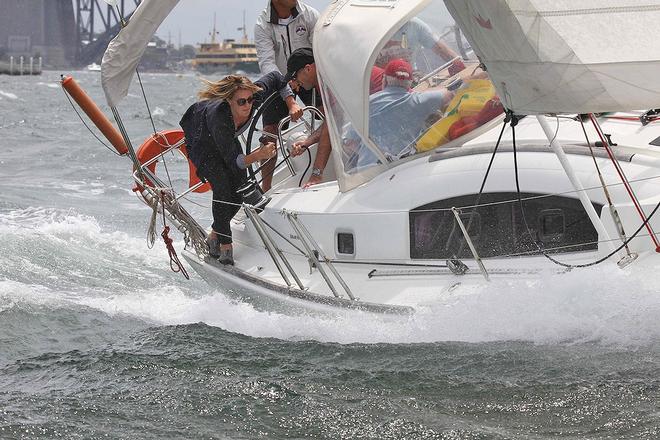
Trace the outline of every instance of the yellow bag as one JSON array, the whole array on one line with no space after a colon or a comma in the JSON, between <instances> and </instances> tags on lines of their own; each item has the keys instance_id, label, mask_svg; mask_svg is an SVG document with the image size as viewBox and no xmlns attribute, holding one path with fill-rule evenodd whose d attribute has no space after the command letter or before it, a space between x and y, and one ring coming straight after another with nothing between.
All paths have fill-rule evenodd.
<instances>
[{"instance_id":1,"label":"yellow bag","mask_svg":"<svg viewBox=\"0 0 660 440\"><path fill-rule=\"evenodd\" d=\"M449 129L451 125L464 117L478 114L489 100L495 97L496 94L495 89L490 80L484 79L475 79L466 81L467 86L459 90L450 102L447 107L445 116L430 127L424 135L417 141L416 148L418 152L422 152L430 150L446 143L451 140L449 133Z\"/></svg>"}]
</instances>

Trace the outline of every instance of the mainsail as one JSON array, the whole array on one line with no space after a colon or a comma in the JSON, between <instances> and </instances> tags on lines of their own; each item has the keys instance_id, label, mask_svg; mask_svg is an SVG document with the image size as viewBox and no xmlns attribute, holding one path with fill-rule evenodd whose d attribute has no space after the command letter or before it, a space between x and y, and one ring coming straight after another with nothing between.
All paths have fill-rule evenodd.
<instances>
[{"instance_id":1,"label":"mainsail","mask_svg":"<svg viewBox=\"0 0 660 440\"><path fill-rule=\"evenodd\" d=\"M102 61L102 85L109 106L116 106L127 94L133 74L151 38L162 22L180 0L143 0L132 16L128 24L109 44Z\"/></svg>"},{"instance_id":2,"label":"mainsail","mask_svg":"<svg viewBox=\"0 0 660 440\"><path fill-rule=\"evenodd\" d=\"M654 34L660 19L660 0L445 0L446 6L465 34L479 58L484 63L505 107L519 114L578 113L636 110L660 107L660 42Z\"/></svg>"}]
</instances>

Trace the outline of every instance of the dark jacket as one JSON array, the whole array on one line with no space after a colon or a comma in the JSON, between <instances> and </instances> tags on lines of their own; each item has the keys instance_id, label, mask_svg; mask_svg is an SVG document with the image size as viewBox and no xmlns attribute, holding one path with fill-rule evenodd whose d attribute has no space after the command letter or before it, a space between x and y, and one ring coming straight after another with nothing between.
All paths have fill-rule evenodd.
<instances>
[{"instance_id":1,"label":"dark jacket","mask_svg":"<svg viewBox=\"0 0 660 440\"><path fill-rule=\"evenodd\" d=\"M245 125L237 130L234 126L230 107L227 102L214 99L207 99L195 103L189 107L181 119L180 124L185 134L188 156L191 161L197 168L197 174L202 178L206 178L211 173L223 173L235 191L247 178L246 170L238 167L237 160L243 153L241 145L237 137L250 122L251 118L247 121ZM255 101L252 108L254 112L263 101L273 93L287 88L287 84L281 72L269 72L254 83L263 90L255 93Z\"/></svg>"}]
</instances>

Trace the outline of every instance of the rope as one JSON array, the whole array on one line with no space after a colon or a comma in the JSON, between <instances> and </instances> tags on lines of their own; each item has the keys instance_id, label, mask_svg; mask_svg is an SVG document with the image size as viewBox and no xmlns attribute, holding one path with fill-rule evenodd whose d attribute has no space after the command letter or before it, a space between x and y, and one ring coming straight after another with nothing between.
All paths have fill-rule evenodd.
<instances>
[{"instance_id":1,"label":"rope","mask_svg":"<svg viewBox=\"0 0 660 440\"><path fill-rule=\"evenodd\" d=\"M597 265L607 260L629 244L647 224L660 207L660 201L648 217L646 217L640 226L631 237L626 240L617 248L605 256L593 262L582 264L572 264L564 263L552 257L546 253L539 242L535 240L532 241L537 248L539 253L554 263L568 269L589 267ZM518 173L515 134L515 126L517 122L515 114L512 120L512 140L514 159L514 167L516 186L522 219L530 239L532 236L531 231L527 222L523 207L522 200L520 197L519 178ZM557 123L557 129L553 138L550 142L554 141L558 133L559 127Z\"/></svg>"},{"instance_id":2,"label":"rope","mask_svg":"<svg viewBox=\"0 0 660 440\"><path fill-rule=\"evenodd\" d=\"M157 133L154 120L153 119L148 101L139 72L139 69L135 68L137 78L141 89L144 100L148 113L150 121L152 125L154 135L158 134Z\"/></svg>"},{"instance_id":3,"label":"rope","mask_svg":"<svg viewBox=\"0 0 660 440\"><path fill-rule=\"evenodd\" d=\"M166 224L165 203L165 197L163 192L161 192L161 200L163 208L162 210L163 218L163 223L164 227L161 236L167 248L170 261L170 267L172 271L176 273L179 272L188 280L190 279L189 275L179 259L173 245L173 240L169 236L170 227ZM157 206L157 200L156 202L156 208Z\"/></svg>"},{"instance_id":4,"label":"rope","mask_svg":"<svg viewBox=\"0 0 660 440\"><path fill-rule=\"evenodd\" d=\"M117 156L122 156L115 150L117 149L112 148L105 143L91 128L86 122L71 99L71 98L64 88L61 88L63 92L73 109L78 116L80 120L90 133L107 149Z\"/></svg>"},{"instance_id":5,"label":"rope","mask_svg":"<svg viewBox=\"0 0 660 440\"><path fill-rule=\"evenodd\" d=\"M582 118L578 118L589 149L605 196L620 239L624 242L626 240L625 231L621 223L620 218L612 199L597 161L589 138ZM627 245L626 248L626 252L628 256L632 255Z\"/></svg>"},{"instance_id":6,"label":"rope","mask_svg":"<svg viewBox=\"0 0 660 440\"><path fill-rule=\"evenodd\" d=\"M158 200L156 199L154 204L150 205L152 209L152 214L151 216L147 233L147 248L152 249L155 243L156 238L156 234L155 230L156 226L156 222L158 206ZM144 198L141 199L144 200ZM145 202L146 204L146 199Z\"/></svg>"},{"instance_id":7,"label":"rope","mask_svg":"<svg viewBox=\"0 0 660 440\"><path fill-rule=\"evenodd\" d=\"M478 193L474 206L479 206L483 191L498 149L507 124L511 119L509 114L506 114L502 128L492 154ZM474 207L470 212L470 215L466 229L468 233L472 224L476 210ZM460 242L458 251L455 254L453 258L458 260L458 257L462 252L467 241L464 239ZM448 248L449 244L448 242L446 248Z\"/></svg>"}]
</instances>

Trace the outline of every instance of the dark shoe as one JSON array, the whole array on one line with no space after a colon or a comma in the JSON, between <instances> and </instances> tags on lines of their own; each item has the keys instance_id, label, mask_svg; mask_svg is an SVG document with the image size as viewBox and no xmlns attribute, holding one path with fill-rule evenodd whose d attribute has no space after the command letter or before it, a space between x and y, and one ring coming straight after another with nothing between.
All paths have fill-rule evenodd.
<instances>
[{"instance_id":1,"label":"dark shoe","mask_svg":"<svg viewBox=\"0 0 660 440\"><path fill-rule=\"evenodd\" d=\"M224 250L220 249L219 252L220 252L218 257L216 257L221 264L225 265L229 265L233 266L234 264L233 255L233 251L232 249L228 249Z\"/></svg>"},{"instance_id":2,"label":"dark shoe","mask_svg":"<svg viewBox=\"0 0 660 440\"><path fill-rule=\"evenodd\" d=\"M219 240L216 238L207 238L206 241L207 246L208 244L209 250L209 254L211 257L216 259L219 258L221 253Z\"/></svg>"}]
</instances>

